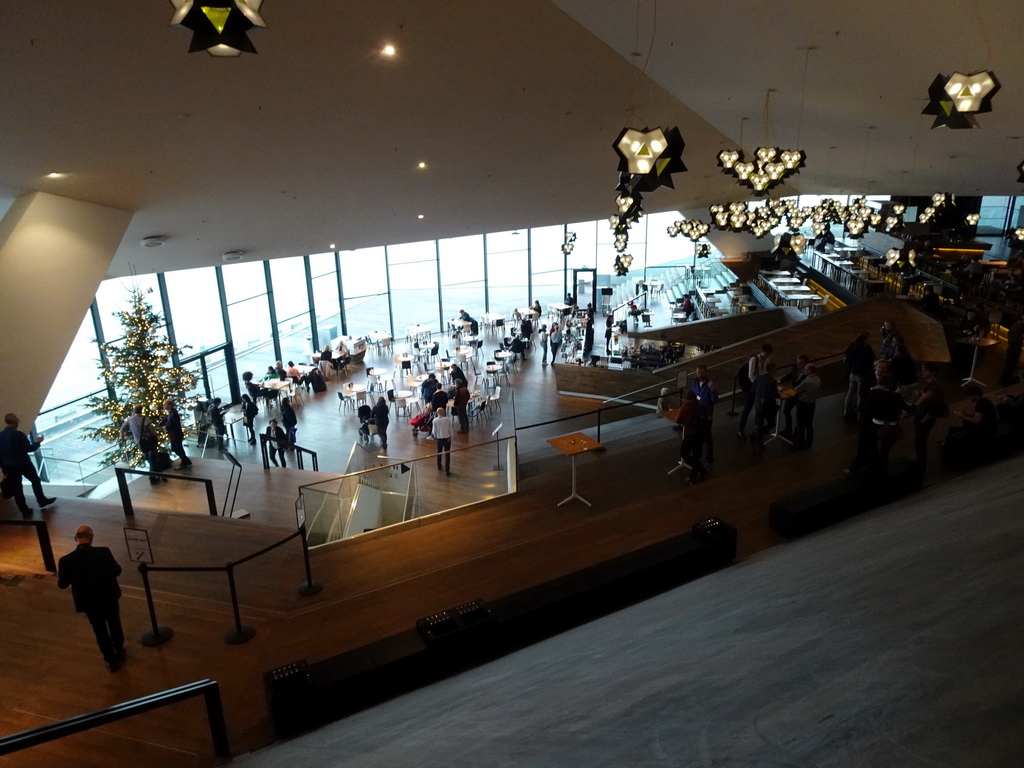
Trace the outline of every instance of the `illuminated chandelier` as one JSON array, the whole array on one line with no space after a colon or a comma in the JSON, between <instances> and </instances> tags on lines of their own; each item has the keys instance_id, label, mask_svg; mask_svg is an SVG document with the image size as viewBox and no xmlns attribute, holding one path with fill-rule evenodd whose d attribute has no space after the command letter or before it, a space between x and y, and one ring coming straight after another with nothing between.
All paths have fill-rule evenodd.
<instances>
[{"instance_id":1,"label":"illuminated chandelier","mask_svg":"<svg viewBox=\"0 0 1024 768\"><path fill-rule=\"evenodd\" d=\"M189 53L204 50L210 55L220 57L238 57L242 52L257 53L246 32L255 27L266 28L266 24L260 15L261 0L203 0L199 3L189 0L170 0L175 10L170 26L190 29L193 33Z\"/></svg>"},{"instance_id":2,"label":"illuminated chandelier","mask_svg":"<svg viewBox=\"0 0 1024 768\"><path fill-rule=\"evenodd\" d=\"M806 153L801 150L782 150L776 147L763 147L757 147L754 160L747 160L742 150L724 150L718 153L718 166L722 168L725 174L734 176L739 184L751 188L755 195L767 194L770 189L784 182L786 178L798 173L806 158Z\"/></svg>"},{"instance_id":3,"label":"illuminated chandelier","mask_svg":"<svg viewBox=\"0 0 1024 768\"><path fill-rule=\"evenodd\" d=\"M964 129L977 127L978 123L974 115L991 111L991 99L1000 88L1000 84L992 71L983 70L967 75L957 72L948 77L939 73L928 88L929 102L921 113L935 116L932 129L944 125L952 129Z\"/></svg>"}]
</instances>

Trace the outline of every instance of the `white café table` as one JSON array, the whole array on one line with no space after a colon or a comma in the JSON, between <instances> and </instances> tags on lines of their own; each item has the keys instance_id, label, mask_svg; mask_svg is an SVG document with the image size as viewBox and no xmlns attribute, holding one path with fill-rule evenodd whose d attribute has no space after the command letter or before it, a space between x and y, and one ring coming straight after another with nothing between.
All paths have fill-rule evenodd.
<instances>
[{"instance_id":1,"label":"white caf\u00e9 table","mask_svg":"<svg viewBox=\"0 0 1024 768\"><path fill-rule=\"evenodd\" d=\"M425 338L428 340L431 338L432 332L430 327L420 324L410 326L406 327L407 337L416 339Z\"/></svg>"}]
</instances>

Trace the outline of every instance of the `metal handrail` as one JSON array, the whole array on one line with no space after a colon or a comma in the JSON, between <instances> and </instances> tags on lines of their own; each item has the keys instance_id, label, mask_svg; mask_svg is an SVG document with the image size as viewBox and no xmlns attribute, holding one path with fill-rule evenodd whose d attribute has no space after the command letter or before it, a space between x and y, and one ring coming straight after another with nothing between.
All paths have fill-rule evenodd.
<instances>
[{"instance_id":1,"label":"metal handrail","mask_svg":"<svg viewBox=\"0 0 1024 768\"><path fill-rule=\"evenodd\" d=\"M219 686L216 681L205 679L91 712L23 731L0 738L0 756L5 755L82 732L187 699L202 695L204 697L215 754L222 757L231 757Z\"/></svg>"},{"instance_id":2,"label":"metal handrail","mask_svg":"<svg viewBox=\"0 0 1024 768\"><path fill-rule=\"evenodd\" d=\"M212 481L208 478L201 478L182 475L120 467L116 467L115 472L125 517L134 517L134 510L125 476L131 474L193 482L199 482L204 484L206 488L209 511L210 516L218 516Z\"/></svg>"}]
</instances>

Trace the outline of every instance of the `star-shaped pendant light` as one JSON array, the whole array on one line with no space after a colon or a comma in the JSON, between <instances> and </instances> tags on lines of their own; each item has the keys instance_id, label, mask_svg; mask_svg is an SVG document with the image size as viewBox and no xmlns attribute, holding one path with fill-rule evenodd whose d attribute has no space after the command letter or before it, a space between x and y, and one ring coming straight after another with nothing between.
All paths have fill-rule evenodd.
<instances>
[{"instance_id":1,"label":"star-shaped pendant light","mask_svg":"<svg viewBox=\"0 0 1024 768\"><path fill-rule=\"evenodd\" d=\"M620 192L651 191L661 186L675 188L670 174L687 170L681 158L685 145L677 127L666 129L658 128L652 129L623 128L612 146L620 158L618 169L620 173Z\"/></svg>"},{"instance_id":2,"label":"star-shaped pendant light","mask_svg":"<svg viewBox=\"0 0 1024 768\"><path fill-rule=\"evenodd\" d=\"M992 71L980 71L967 75L955 71L949 78L942 74L937 75L929 87L929 103L921 113L936 116L932 128L944 125L952 129L976 128L978 124L974 114L991 111L991 100L1001 86Z\"/></svg>"},{"instance_id":3,"label":"star-shaped pendant light","mask_svg":"<svg viewBox=\"0 0 1024 768\"><path fill-rule=\"evenodd\" d=\"M776 185L783 183L785 179L799 172L806 159L806 153L801 150L783 150L776 147L757 147L754 160L747 160L742 150L729 149L719 152L717 158L719 167L723 168L723 173L734 176L739 184L750 187L756 195L763 195Z\"/></svg>"},{"instance_id":4,"label":"star-shaped pendant light","mask_svg":"<svg viewBox=\"0 0 1024 768\"><path fill-rule=\"evenodd\" d=\"M255 27L267 28L266 24L259 13L263 0L198 0L170 0L175 9L170 25L192 30L193 35L189 52L205 50L212 56L225 57L238 57L242 52L257 53L246 32Z\"/></svg>"}]
</instances>

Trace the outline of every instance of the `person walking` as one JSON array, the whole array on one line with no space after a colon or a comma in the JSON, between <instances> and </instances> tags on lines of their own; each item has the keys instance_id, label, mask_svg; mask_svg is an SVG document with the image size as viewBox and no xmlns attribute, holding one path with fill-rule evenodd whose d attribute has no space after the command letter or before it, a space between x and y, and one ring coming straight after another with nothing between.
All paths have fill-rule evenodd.
<instances>
[{"instance_id":1,"label":"person walking","mask_svg":"<svg viewBox=\"0 0 1024 768\"><path fill-rule=\"evenodd\" d=\"M77 528L75 536L76 549L60 558L58 565L58 585L61 590L71 587L75 610L79 613L85 613L92 627L106 666L112 673L120 669L126 658L124 643L125 639L119 613L119 600L122 594L117 579L122 570L108 547L93 547L94 532L90 526L82 525Z\"/></svg>"},{"instance_id":2,"label":"person walking","mask_svg":"<svg viewBox=\"0 0 1024 768\"><path fill-rule=\"evenodd\" d=\"M377 433L381 442L381 449L387 451L387 429L389 425L389 417L390 409L389 404L384 397L379 397L377 402L372 411L372 416L377 429Z\"/></svg>"},{"instance_id":3,"label":"person walking","mask_svg":"<svg viewBox=\"0 0 1024 768\"><path fill-rule=\"evenodd\" d=\"M256 445L255 420L259 412L258 407L250 396L247 394L242 396L242 408L243 422L248 434L248 441L250 445Z\"/></svg>"},{"instance_id":4,"label":"person walking","mask_svg":"<svg viewBox=\"0 0 1024 768\"><path fill-rule=\"evenodd\" d=\"M208 406L207 411L210 426L213 427L216 436L218 449L222 451L226 449L226 438L227 430L224 418L224 410L222 407L222 401L219 397L213 399Z\"/></svg>"},{"instance_id":5,"label":"person walking","mask_svg":"<svg viewBox=\"0 0 1024 768\"><path fill-rule=\"evenodd\" d=\"M265 432L268 438L268 449L270 459L274 466L278 466L277 456L280 455L280 466L287 468L286 457L286 453L289 443L287 434L283 428L279 426L276 419L271 418L268 426Z\"/></svg>"},{"instance_id":6,"label":"person walking","mask_svg":"<svg viewBox=\"0 0 1024 768\"><path fill-rule=\"evenodd\" d=\"M181 422L180 415L172 399L168 398L163 403L163 408L166 414L159 424L167 431L171 449L180 459L179 469L184 469L192 466L192 462L185 453L183 442L184 438L184 432Z\"/></svg>"},{"instance_id":7,"label":"person walking","mask_svg":"<svg viewBox=\"0 0 1024 768\"><path fill-rule=\"evenodd\" d=\"M134 405L132 414L122 425L120 431L120 438L123 442L131 437L146 460L151 472L157 471L155 465L155 459L158 448L158 439L153 425L149 418L143 415L143 409L141 405ZM150 476L149 480L151 485L155 485L161 482L160 477Z\"/></svg>"},{"instance_id":8,"label":"person walking","mask_svg":"<svg viewBox=\"0 0 1024 768\"><path fill-rule=\"evenodd\" d=\"M552 364L557 362L558 351L562 341L562 333L557 322L554 322L552 326L549 336L551 352L551 360Z\"/></svg>"},{"instance_id":9,"label":"person walking","mask_svg":"<svg viewBox=\"0 0 1024 768\"><path fill-rule=\"evenodd\" d=\"M280 404L281 418L281 422L287 433L288 440L289 444L295 444L297 435L297 417L289 398L285 397Z\"/></svg>"},{"instance_id":10,"label":"person walking","mask_svg":"<svg viewBox=\"0 0 1024 768\"><path fill-rule=\"evenodd\" d=\"M451 441L454 429L451 416L446 413L446 409L442 406L436 409L434 417L431 423L431 432L436 444L438 472L442 470L442 453L444 456L444 468L447 477L451 475Z\"/></svg>"},{"instance_id":11,"label":"person walking","mask_svg":"<svg viewBox=\"0 0 1024 768\"><path fill-rule=\"evenodd\" d=\"M548 364L547 360L549 345L549 332L546 324L542 324L539 333L539 340L542 350L542 366L547 366Z\"/></svg>"},{"instance_id":12,"label":"person walking","mask_svg":"<svg viewBox=\"0 0 1024 768\"><path fill-rule=\"evenodd\" d=\"M5 476L5 487L9 487L15 500L16 505L22 516L26 518L32 515L33 511L27 504L23 486L23 477L29 480L38 504L41 509L56 502L56 498L45 496L39 476L29 454L38 450L42 441L42 434L34 441L30 441L26 435L18 430L20 420L15 413L6 413L5 418L5 427L0 433L0 466Z\"/></svg>"}]
</instances>

